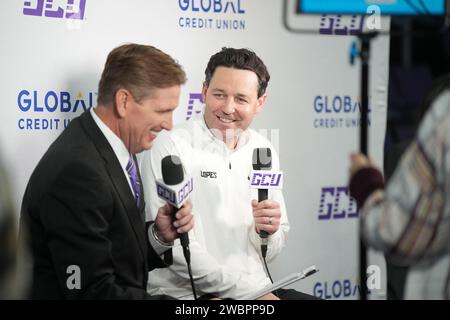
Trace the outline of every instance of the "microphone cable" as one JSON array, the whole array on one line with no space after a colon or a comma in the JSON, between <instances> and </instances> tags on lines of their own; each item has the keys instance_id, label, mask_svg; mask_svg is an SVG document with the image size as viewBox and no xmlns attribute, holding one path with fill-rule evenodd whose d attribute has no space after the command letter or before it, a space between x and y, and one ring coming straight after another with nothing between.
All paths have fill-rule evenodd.
<instances>
[{"instance_id":1,"label":"microphone cable","mask_svg":"<svg viewBox=\"0 0 450 320\"><path fill-rule=\"evenodd\" d=\"M260 230L261 246L260 244L261 250L261 254L265 268L266 273L272 284L273 282L273 280L270 273L266 260L267 251L268 247L268 236L269 236L267 232L263 230ZM258 190L259 193L264 193L264 191L268 192L266 191L268 190Z\"/></svg>"},{"instance_id":2,"label":"microphone cable","mask_svg":"<svg viewBox=\"0 0 450 320\"><path fill-rule=\"evenodd\" d=\"M272 284L274 283L272 278L266 261L267 247L267 243L265 244L261 244L261 249L262 257L266 273L266 274L269 278ZM278 297L279 296L278 291L278 289L272 292L276 296Z\"/></svg>"},{"instance_id":3,"label":"microphone cable","mask_svg":"<svg viewBox=\"0 0 450 320\"><path fill-rule=\"evenodd\" d=\"M187 264L188 272L191 286L193 295L194 296L194 300L197 300L197 296L196 292L195 285L192 273L190 257L190 253L189 242L186 243L186 239L185 241L186 237L188 241L188 237L187 232L186 234L180 235L180 240L183 251L183 253L185 260Z\"/></svg>"},{"instance_id":4,"label":"microphone cable","mask_svg":"<svg viewBox=\"0 0 450 320\"><path fill-rule=\"evenodd\" d=\"M273 282L273 280L269 271L266 260L266 259L264 254L263 259L264 264L266 271L266 273L270 280L272 284Z\"/></svg>"},{"instance_id":5,"label":"microphone cable","mask_svg":"<svg viewBox=\"0 0 450 320\"><path fill-rule=\"evenodd\" d=\"M267 265L266 258L268 246L268 234L266 231L262 230L260 230L261 245L260 246L261 250L261 254L265 268L266 273L269 278L273 284L273 281ZM258 190L258 192L262 194L265 193L264 191L268 192L266 191L268 190Z\"/></svg>"}]
</instances>

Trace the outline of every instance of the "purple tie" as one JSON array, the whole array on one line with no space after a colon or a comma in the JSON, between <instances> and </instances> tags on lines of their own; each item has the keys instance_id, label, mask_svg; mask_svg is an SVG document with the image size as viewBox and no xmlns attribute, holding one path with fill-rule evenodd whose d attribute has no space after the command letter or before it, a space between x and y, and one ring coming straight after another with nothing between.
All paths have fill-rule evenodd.
<instances>
[{"instance_id":1,"label":"purple tie","mask_svg":"<svg viewBox=\"0 0 450 320\"><path fill-rule=\"evenodd\" d=\"M129 161L126 167L126 169L130 179L132 188L134 193L135 200L138 207L140 206L140 184L139 177L137 171L136 165L132 157L130 157Z\"/></svg>"}]
</instances>

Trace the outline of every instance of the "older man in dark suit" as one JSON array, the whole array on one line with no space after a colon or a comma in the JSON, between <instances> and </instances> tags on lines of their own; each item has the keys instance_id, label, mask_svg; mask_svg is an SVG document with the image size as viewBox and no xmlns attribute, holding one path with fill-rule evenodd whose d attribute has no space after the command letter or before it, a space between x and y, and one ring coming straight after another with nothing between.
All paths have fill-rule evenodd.
<instances>
[{"instance_id":1,"label":"older man in dark suit","mask_svg":"<svg viewBox=\"0 0 450 320\"><path fill-rule=\"evenodd\" d=\"M179 102L180 87L186 80L184 71L171 57L154 47L134 44L127 44L114 49L109 55L99 84L97 108L87 111L73 121L48 149L31 176L23 200L21 212L21 227L27 236L33 259L33 281L31 291L31 299L63 299L67 298L96 299L144 299L153 298L146 293L148 271L156 267L163 267L171 263L171 245L180 233L189 231L193 225L190 203L176 213L167 205L160 209L154 222L145 223L143 191L134 155L149 148L159 131L172 129L172 115Z\"/></svg>"}]
</instances>

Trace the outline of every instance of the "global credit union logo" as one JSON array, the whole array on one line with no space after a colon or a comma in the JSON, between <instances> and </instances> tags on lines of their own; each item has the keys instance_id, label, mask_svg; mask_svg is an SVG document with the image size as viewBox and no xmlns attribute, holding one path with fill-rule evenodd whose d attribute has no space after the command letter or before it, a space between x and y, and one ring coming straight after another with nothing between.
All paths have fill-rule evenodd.
<instances>
[{"instance_id":1,"label":"global credit union logo","mask_svg":"<svg viewBox=\"0 0 450 320\"><path fill-rule=\"evenodd\" d=\"M336 95L332 96L326 95L318 95L313 98L312 105L315 115L312 124L314 128L319 129L351 128L359 127L361 123L359 118L361 105L359 100L348 95ZM371 124L370 115L371 110L369 105L369 110L368 127Z\"/></svg>"},{"instance_id":2,"label":"global credit union logo","mask_svg":"<svg viewBox=\"0 0 450 320\"><path fill-rule=\"evenodd\" d=\"M313 291L313 295L319 298L328 300L333 299L350 299L359 297L362 289L359 281L355 281L347 278L348 279L339 279L328 281L319 281L314 284ZM380 294L382 288L381 284L382 280L381 268L377 265L372 264L367 267L366 272L367 280L366 278L367 296L376 293Z\"/></svg>"},{"instance_id":3,"label":"global credit union logo","mask_svg":"<svg viewBox=\"0 0 450 320\"><path fill-rule=\"evenodd\" d=\"M359 298L361 291L361 286L357 283L349 279L340 279L332 281L316 282L314 286L313 291L314 296L319 298L328 300L335 299L346 299ZM367 294L370 295L371 291L367 289Z\"/></svg>"},{"instance_id":4,"label":"global credit union logo","mask_svg":"<svg viewBox=\"0 0 450 320\"><path fill-rule=\"evenodd\" d=\"M55 4L53 0L28 0L24 2L23 14L33 16L43 16L53 18L68 19L72 19L83 20L84 18L86 4L86 0L69 0L59 1L59 3L64 3L65 5L63 8Z\"/></svg>"},{"instance_id":5,"label":"global credit union logo","mask_svg":"<svg viewBox=\"0 0 450 320\"><path fill-rule=\"evenodd\" d=\"M245 0L178 0L178 6L182 13L178 18L178 24L179 28L188 29L234 30L244 30L246 27L246 21L244 18L246 11L243 4L244 4Z\"/></svg>"},{"instance_id":6,"label":"global credit union logo","mask_svg":"<svg viewBox=\"0 0 450 320\"><path fill-rule=\"evenodd\" d=\"M313 293L316 297L329 300L334 299L356 298L360 295L361 289L361 285L357 284L349 279L339 279L334 281L330 281L316 282L313 289Z\"/></svg>"},{"instance_id":7,"label":"global credit union logo","mask_svg":"<svg viewBox=\"0 0 450 320\"><path fill-rule=\"evenodd\" d=\"M85 92L79 91L75 93L71 93L66 91L49 91L43 92L36 90L29 90L23 89L18 93L17 100L17 104L20 114L17 124L19 130L57 130L67 127L72 118L94 106L94 102L97 94L93 92ZM63 117L59 117L57 113L64 115Z\"/></svg>"}]
</instances>

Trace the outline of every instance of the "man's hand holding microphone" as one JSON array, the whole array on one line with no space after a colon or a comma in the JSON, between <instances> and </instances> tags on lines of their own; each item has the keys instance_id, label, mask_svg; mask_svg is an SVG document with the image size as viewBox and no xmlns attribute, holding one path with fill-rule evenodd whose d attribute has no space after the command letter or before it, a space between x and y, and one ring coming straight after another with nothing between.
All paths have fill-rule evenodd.
<instances>
[{"instance_id":1,"label":"man's hand holding microphone","mask_svg":"<svg viewBox=\"0 0 450 320\"><path fill-rule=\"evenodd\" d=\"M177 210L172 206L167 203L159 209L155 221L155 231L157 234L158 239L164 242L169 243L173 241L179 237L179 234L183 234L186 233L192 229L194 225L194 221L192 211L192 205L190 200L187 200L181 208Z\"/></svg>"},{"instance_id":2,"label":"man's hand holding microphone","mask_svg":"<svg viewBox=\"0 0 450 320\"><path fill-rule=\"evenodd\" d=\"M281 212L279 203L275 201L271 200L264 200L260 202L256 200L252 200L251 204L253 211L253 215L255 224L256 231L259 235L261 231L265 232L269 235L273 234L278 230L280 226Z\"/></svg>"}]
</instances>

